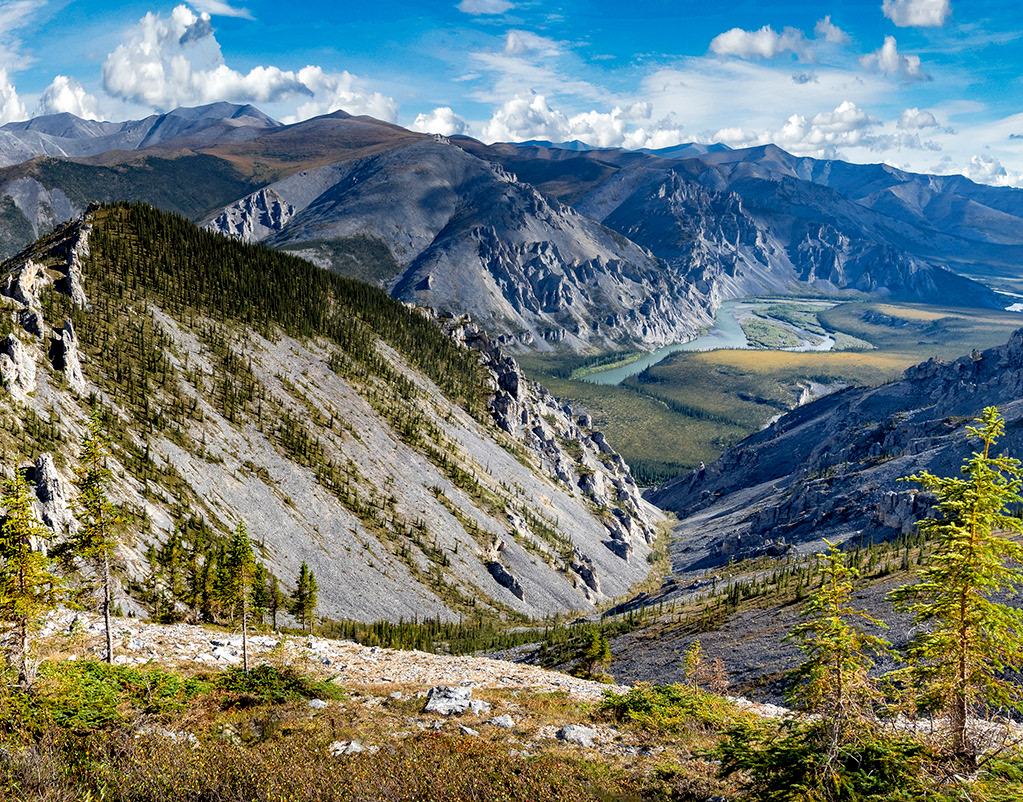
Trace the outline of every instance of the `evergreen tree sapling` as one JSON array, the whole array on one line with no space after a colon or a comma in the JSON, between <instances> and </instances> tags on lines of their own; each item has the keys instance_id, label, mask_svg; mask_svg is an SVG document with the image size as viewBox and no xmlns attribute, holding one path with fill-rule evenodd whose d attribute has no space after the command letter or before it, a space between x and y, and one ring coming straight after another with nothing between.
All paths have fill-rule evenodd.
<instances>
[{"instance_id":1,"label":"evergreen tree sapling","mask_svg":"<svg viewBox=\"0 0 1023 802\"><path fill-rule=\"evenodd\" d=\"M865 632L859 625L865 623L883 627L883 623L851 605L852 583L858 572L845 564L842 553L837 546L825 540L829 548L821 565L822 584L820 588L809 596L801 612L803 619L785 639L794 640L808 658L794 671L797 681L790 692L791 700L803 710L818 715L828 728L828 750L831 755L848 738L850 728L857 729L871 720L870 703L878 696L869 672L874 663L873 655L885 655L892 646L887 641Z\"/></svg>"},{"instance_id":2,"label":"evergreen tree sapling","mask_svg":"<svg viewBox=\"0 0 1023 802\"><path fill-rule=\"evenodd\" d=\"M98 410L94 406L82 444L79 467L76 472L77 498L73 504L79 527L74 537L74 546L79 555L93 566L99 575L103 590L101 609L104 620L106 639L106 662L113 663L113 639L111 619L112 597L111 563L115 546L115 531L120 519L107 494L112 473L107 463L108 451L108 438L101 425Z\"/></svg>"},{"instance_id":3,"label":"evergreen tree sapling","mask_svg":"<svg viewBox=\"0 0 1023 802\"><path fill-rule=\"evenodd\" d=\"M35 518L32 505L33 499L27 480L16 470L14 477L4 481L4 494L0 500L5 510L0 536L0 620L9 622L13 631L8 655L10 662L18 669L18 684L24 690L28 690L34 682L35 667L31 655L31 633L46 612L53 609L62 596L62 584L59 578L50 572L49 558L41 548L33 548L33 540L42 545L50 534Z\"/></svg>"},{"instance_id":4,"label":"evergreen tree sapling","mask_svg":"<svg viewBox=\"0 0 1023 802\"><path fill-rule=\"evenodd\" d=\"M317 603L317 585L314 575L304 561L301 566L295 590L292 595L291 611L300 626L305 627L311 632L315 617L315 610Z\"/></svg>"},{"instance_id":5,"label":"evergreen tree sapling","mask_svg":"<svg viewBox=\"0 0 1023 802\"><path fill-rule=\"evenodd\" d=\"M231 537L224 556L224 574L225 580L222 587L225 594L223 601L226 607L240 616L242 624L243 669L247 674L249 670L248 651L248 621L251 616L256 565L250 540L244 523L239 522Z\"/></svg>"},{"instance_id":6,"label":"evergreen tree sapling","mask_svg":"<svg viewBox=\"0 0 1023 802\"><path fill-rule=\"evenodd\" d=\"M922 519L916 526L931 541L931 552L916 584L901 587L889 594L899 610L911 612L920 629L908 649L910 678L923 689L922 703L949 715L951 749L956 757L975 763L980 748L969 741L968 716L992 708L1023 710L1023 688L1005 679L1005 672L1023 669L1023 612L991 599L994 594L1016 592L1023 583L1023 546L999 533L1023 533L1023 522L1007 513L1006 505L1021 503L1021 461L1005 456L992 456L992 448L1004 431L1004 422L995 407L987 407L967 432L980 440L981 448L963 463L962 477L937 477L925 471L907 478L937 495L940 517Z\"/></svg>"}]
</instances>

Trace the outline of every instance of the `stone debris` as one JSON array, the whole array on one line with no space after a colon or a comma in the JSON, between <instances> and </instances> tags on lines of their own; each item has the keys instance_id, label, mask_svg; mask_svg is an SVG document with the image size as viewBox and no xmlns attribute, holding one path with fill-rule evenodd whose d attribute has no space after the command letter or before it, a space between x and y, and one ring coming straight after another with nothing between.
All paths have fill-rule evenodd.
<instances>
[{"instance_id":1,"label":"stone debris","mask_svg":"<svg viewBox=\"0 0 1023 802\"><path fill-rule=\"evenodd\" d=\"M468 687L439 686L429 689L428 700L423 712L431 712L443 715L459 715L470 709L472 689Z\"/></svg>"},{"instance_id":2,"label":"stone debris","mask_svg":"<svg viewBox=\"0 0 1023 802\"><path fill-rule=\"evenodd\" d=\"M515 722L510 715L503 715L492 718L485 723L502 728L509 729L513 728L515 726Z\"/></svg>"},{"instance_id":3,"label":"stone debris","mask_svg":"<svg viewBox=\"0 0 1023 802\"><path fill-rule=\"evenodd\" d=\"M308 703L309 707L316 710L320 710L324 709L328 707L328 703L322 700L318 699L311 699Z\"/></svg>"},{"instance_id":4,"label":"stone debris","mask_svg":"<svg viewBox=\"0 0 1023 802\"><path fill-rule=\"evenodd\" d=\"M429 703L431 689L446 687L466 697L463 710L482 716L487 710L485 701L472 699L473 688L566 692L573 700L590 701L601 699L605 691L625 692L627 688L580 679L538 667L482 657L439 655L419 651L366 647L350 641L273 634L249 636L250 664L256 665L269 659L302 665L347 688L366 688L387 684L420 686ZM190 624L156 624L129 618L115 618L115 658L125 665L153 664L179 666L226 667L241 664L241 636ZM71 611L60 611L46 621L40 635L50 640L50 648L61 655L80 657L91 649L104 650L103 622L99 616ZM332 661L329 669L321 662L324 656ZM401 697L416 695L414 689Z\"/></svg>"},{"instance_id":5,"label":"stone debris","mask_svg":"<svg viewBox=\"0 0 1023 802\"><path fill-rule=\"evenodd\" d=\"M463 734L469 736L478 736L479 732L469 727L459 724L459 731Z\"/></svg>"}]
</instances>

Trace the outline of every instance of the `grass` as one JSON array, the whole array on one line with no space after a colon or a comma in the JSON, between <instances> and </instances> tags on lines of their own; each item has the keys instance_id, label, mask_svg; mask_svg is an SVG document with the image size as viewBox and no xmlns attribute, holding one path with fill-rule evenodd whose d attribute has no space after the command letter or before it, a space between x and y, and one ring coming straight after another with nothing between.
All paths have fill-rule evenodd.
<instances>
[{"instance_id":1,"label":"grass","mask_svg":"<svg viewBox=\"0 0 1023 802\"><path fill-rule=\"evenodd\" d=\"M554 394L588 410L615 448L626 458L640 484L659 482L714 460L724 449L762 428L771 418L795 406L808 383L872 386L899 379L906 368L933 357L948 360L1004 343L1023 320L1017 313L905 304L857 302L839 304L831 309L773 302L763 308L774 316L805 327L811 314L828 332L836 332L838 350L826 352L795 352L771 350L722 350L703 352L677 352L618 386L598 385L569 379L583 358L560 355L523 358L521 363L529 376L546 384Z\"/></svg>"}]
</instances>

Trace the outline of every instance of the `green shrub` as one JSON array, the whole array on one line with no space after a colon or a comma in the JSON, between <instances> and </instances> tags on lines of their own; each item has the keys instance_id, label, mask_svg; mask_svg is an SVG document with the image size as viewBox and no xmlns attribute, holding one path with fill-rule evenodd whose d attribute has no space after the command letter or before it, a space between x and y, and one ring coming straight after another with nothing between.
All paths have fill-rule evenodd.
<instances>
[{"instance_id":1,"label":"green shrub","mask_svg":"<svg viewBox=\"0 0 1023 802\"><path fill-rule=\"evenodd\" d=\"M749 794L747 798L761 802L919 802L944 799L928 780L927 766L931 757L925 745L907 736L884 735L866 727L836 746L829 742L833 732L825 720L793 725L788 731L768 722L748 720L737 723L727 731L725 738L713 752L722 760L721 776L744 773L743 789Z\"/></svg>"},{"instance_id":2,"label":"green shrub","mask_svg":"<svg viewBox=\"0 0 1023 802\"><path fill-rule=\"evenodd\" d=\"M344 690L330 681L318 681L302 674L290 666L280 670L267 664L260 664L247 673L239 666L229 668L217 681L217 687L234 695L251 697L263 704L278 704L289 701L316 698L339 699L346 697Z\"/></svg>"},{"instance_id":3,"label":"green shrub","mask_svg":"<svg viewBox=\"0 0 1023 802\"><path fill-rule=\"evenodd\" d=\"M731 725L748 717L722 697L680 684L657 686L642 684L621 695L611 691L606 692L600 706L601 712L617 722L632 722L645 729L676 732L697 728L720 729Z\"/></svg>"}]
</instances>

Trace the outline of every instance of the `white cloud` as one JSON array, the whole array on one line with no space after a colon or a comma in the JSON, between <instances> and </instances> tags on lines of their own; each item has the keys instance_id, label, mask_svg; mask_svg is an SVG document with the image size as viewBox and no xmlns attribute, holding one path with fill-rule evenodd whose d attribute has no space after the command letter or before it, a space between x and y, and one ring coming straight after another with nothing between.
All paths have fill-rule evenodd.
<instances>
[{"instance_id":1,"label":"white cloud","mask_svg":"<svg viewBox=\"0 0 1023 802\"><path fill-rule=\"evenodd\" d=\"M814 31L817 39L822 39L827 42L832 44L845 45L849 44L851 40L848 34L836 26L831 21L831 16L827 15L822 19L817 22Z\"/></svg>"},{"instance_id":2,"label":"white cloud","mask_svg":"<svg viewBox=\"0 0 1023 802\"><path fill-rule=\"evenodd\" d=\"M33 116L47 115L61 113L69 113L84 119L94 120L99 119L98 102L96 98L88 93L80 83L74 79L64 75L57 75L41 96Z\"/></svg>"},{"instance_id":3,"label":"white cloud","mask_svg":"<svg viewBox=\"0 0 1023 802\"><path fill-rule=\"evenodd\" d=\"M786 26L780 34L768 25L756 31L748 31L738 28L733 28L715 37L710 44L710 50L719 55L735 56L743 59L760 58L771 59L790 52L801 61L816 61L816 55L813 45L800 30Z\"/></svg>"},{"instance_id":4,"label":"white cloud","mask_svg":"<svg viewBox=\"0 0 1023 802\"><path fill-rule=\"evenodd\" d=\"M883 152L898 149L934 151L941 148L933 142L921 142L917 134L905 132L886 133L882 122L850 101L845 101L832 111L819 113L808 119L804 115L794 114L779 128L759 131L736 127L722 128L712 134L712 140L740 148L769 144L774 144L796 155L820 158L841 158L846 149L862 149L873 152Z\"/></svg>"},{"instance_id":5,"label":"white cloud","mask_svg":"<svg viewBox=\"0 0 1023 802\"><path fill-rule=\"evenodd\" d=\"M23 43L17 34L18 30L24 27L34 19L39 11L46 5L46 0L6 0L0 3L0 67L13 71L24 69L33 61L23 53Z\"/></svg>"},{"instance_id":6,"label":"white cloud","mask_svg":"<svg viewBox=\"0 0 1023 802\"><path fill-rule=\"evenodd\" d=\"M503 52L507 56L516 56L531 53L547 56L558 55L561 51L561 46L557 41L528 31L514 29L507 32Z\"/></svg>"},{"instance_id":7,"label":"white cloud","mask_svg":"<svg viewBox=\"0 0 1023 802\"><path fill-rule=\"evenodd\" d=\"M944 25L945 20L952 11L950 0L884 0L882 7L883 12L897 27L939 27Z\"/></svg>"},{"instance_id":8,"label":"white cloud","mask_svg":"<svg viewBox=\"0 0 1023 802\"><path fill-rule=\"evenodd\" d=\"M985 154L972 156L969 163L961 172L971 180L980 183L1000 186L1023 187L1023 173L1007 170L996 157Z\"/></svg>"},{"instance_id":9,"label":"white cloud","mask_svg":"<svg viewBox=\"0 0 1023 802\"><path fill-rule=\"evenodd\" d=\"M450 107L438 107L427 114L421 113L417 116L410 129L418 132L438 134L445 136L466 135L470 133L468 125L464 119L453 111Z\"/></svg>"},{"instance_id":10,"label":"white cloud","mask_svg":"<svg viewBox=\"0 0 1023 802\"><path fill-rule=\"evenodd\" d=\"M578 139L596 147L655 148L678 144L681 140L681 130L670 117L652 126L635 128L630 128L628 123L649 117L649 103L634 103L625 110L617 106L610 112L588 111L570 117L549 105L545 95L518 96L504 103L483 128L483 139L488 142L505 141L546 140L557 142Z\"/></svg>"},{"instance_id":11,"label":"white cloud","mask_svg":"<svg viewBox=\"0 0 1023 802\"><path fill-rule=\"evenodd\" d=\"M10 122L25 120L28 116L25 106L21 101L13 84L10 79L6 70L0 67L0 125Z\"/></svg>"},{"instance_id":12,"label":"white cloud","mask_svg":"<svg viewBox=\"0 0 1023 802\"><path fill-rule=\"evenodd\" d=\"M341 109L354 114L367 114L391 121L396 120L397 104L391 99L362 89L357 78L346 71L339 73L326 73L318 66L307 66L297 72L272 66L258 66L244 74L232 69L226 64L215 37L208 12L197 15L185 5L179 5L165 18L151 11L139 22L129 39L108 55L102 66L103 87L111 96L164 111L183 105L197 105L221 101L245 103L275 103L304 99L292 121Z\"/></svg>"},{"instance_id":13,"label":"white cloud","mask_svg":"<svg viewBox=\"0 0 1023 802\"><path fill-rule=\"evenodd\" d=\"M860 64L866 69L880 72L890 77L895 77L908 82L931 80L931 76L923 71L921 67L921 59L917 56L906 56L898 52L896 40L893 36L886 36L882 47L872 53L861 56Z\"/></svg>"},{"instance_id":14,"label":"white cloud","mask_svg":"<svg viewBox=\"0 0 1023 802\"><path fill-rule=\"evenodd\" d=\"M462 0L457 6L458 10L474 16L503 14L514 7L513 3L503 0Z\"/></svg>"},{"instance_id":15,"label":"white cloud","mask_svg":"<svg viewBox=\"0 0 1023 802\"><path fill-rule=\"evenodd\" d=\"M938 127L938 122L932 113L926 110L922 111L915 107L904 110L897 123L898 129L921 129L934 127Z\"/></svg>"},{"instance_id":16,"label":"white cloud","mask_svg":"<svg viewBox=\"0 0 1023 802\"><path fill-rule=\"evenodd\" d=\"M253 19L252 15L247 9L235 7L222 0L190 0L192 6L201 13L205 13L214 16L223 16L249 19Z\"/></svg>"}]
</instances>

